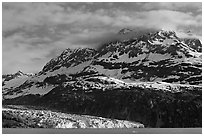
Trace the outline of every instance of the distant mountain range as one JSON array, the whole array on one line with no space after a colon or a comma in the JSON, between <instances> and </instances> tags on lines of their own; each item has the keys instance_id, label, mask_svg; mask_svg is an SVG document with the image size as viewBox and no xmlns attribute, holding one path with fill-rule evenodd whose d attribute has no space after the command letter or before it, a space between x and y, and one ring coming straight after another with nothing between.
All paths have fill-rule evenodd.
<instances>
[{"instance_id":1,"label":"distant mountain range","mask_svg":"<svg viewBox=\"0 0 204 136\"><path fill-rule=\"evenodd\" d=\"M140 122L147 127L201 127L202 123L202 45L199 39L187 39L179 38L174 31L165 31L163 30L151 32L142 32L138 35L137 31L125 28L119 31L118 34L125 35L131 34L131 38L125 40L106 43L97 50L89 48L66 49L57 57L50 60L43 68L40 72L34 75L28 75L21 72L20 71L14 74L7 75L3 75L3 104L11 104L38 105L60 110L66 112L94 115L111 118L123 119Z\"/></svg>"},{"instance_id":2,"label":"distant mountain range","mask_svg":"<svg viewBox=\"0 0 204 136\"><path fill-rule=\"evenodd\" d=\"M24 76L25 77L33 76L35 74L29 73L23 73L23 72L19 70L19 71L13 74L10 74L2 75L2 81L4 86L4 83L10 80L15 79L20 77L20 78Z\"/></svg>"}]
</instances>

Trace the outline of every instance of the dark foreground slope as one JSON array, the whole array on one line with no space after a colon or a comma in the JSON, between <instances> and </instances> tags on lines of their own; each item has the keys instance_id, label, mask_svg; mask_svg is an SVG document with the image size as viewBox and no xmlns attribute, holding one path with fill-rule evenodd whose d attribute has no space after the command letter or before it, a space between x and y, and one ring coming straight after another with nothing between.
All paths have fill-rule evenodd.
<instances>
[{"instance_id":1,"label":"dark foreground slope","mask_svg":"<svg viewBox=\"0 0 204 136\"><path fill-rule=\"evenodd\" d=\"M47 94L43 96L31 95L26 96L18 97L14 99L4 100L4 104L22 104L35 105L45 107L51 109L56 109L64 112L80 114L86 114L111 118L135 121L140 122L145 125L145 127L202 127L202 91L201 87L197 86L185 85L175 85L163 83L145 83L137 85L133 84L126 84L122 85L113 81L105 83L106 89L103 90L99 87L93 86L86 90L86 85L91 86L92 82L89 81L94 79L92 78L87 78L86 83L78 81L68 83L66 87L60 86L53 89ZM98 76L93 83L100 86L100 81Z\"/></svg>"}]
</instances>

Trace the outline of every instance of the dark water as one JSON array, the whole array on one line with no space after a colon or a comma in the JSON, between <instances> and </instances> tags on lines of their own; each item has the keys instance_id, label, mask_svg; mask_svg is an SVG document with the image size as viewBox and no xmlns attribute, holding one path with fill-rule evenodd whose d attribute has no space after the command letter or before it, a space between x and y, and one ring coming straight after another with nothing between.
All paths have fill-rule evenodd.
<instances>
[{"instance_id":1,"label":"dark water","mask_svg":"<svg viewBox=\"0 0 204 136\"><path fill-rule=\"evenodd\" d=\"M136 133L141 134L202 134L202 128L144 128L122 129L94 129L96 128L90 129L23 129L7 128L3 128L2 131L3 134L138 134Z\"/></svg>"}]
</instances>

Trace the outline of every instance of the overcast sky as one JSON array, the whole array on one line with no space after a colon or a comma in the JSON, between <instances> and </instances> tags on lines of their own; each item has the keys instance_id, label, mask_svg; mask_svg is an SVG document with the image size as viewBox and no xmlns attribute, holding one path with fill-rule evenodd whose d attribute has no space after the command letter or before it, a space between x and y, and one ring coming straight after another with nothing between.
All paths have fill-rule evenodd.
<instances>
[{"instance_id":1,"label":"overcast sky","mask_svg":"<svg viewBox=\"0 0 204 136\"><path fill-rule=\"evenodd\" d=\"M102 3L96 2L98 3L3 3L2 11L2 44L3 74L8 73L13 73L19 70L26 72L35 72L40 71L45 64L52 58L60 54L64 49L69 48L88 47L95 48L103 42L109 37L113 35L123 28L146 28L169 29L180 33L181 36L190 29L199 39L201 36L202 28L202 7L202 3L124 3Z\"/></svg>"}]
</instances>

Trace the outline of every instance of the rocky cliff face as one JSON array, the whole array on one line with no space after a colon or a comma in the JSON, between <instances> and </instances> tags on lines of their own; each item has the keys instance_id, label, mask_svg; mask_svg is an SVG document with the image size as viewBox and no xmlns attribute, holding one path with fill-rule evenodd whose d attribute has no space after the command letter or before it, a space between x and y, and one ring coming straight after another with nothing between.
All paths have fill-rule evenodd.
<instances>
[{"instance_id":1,"label":"rocky cliff face","mask_svg":"<svg viewBox=\"0 0 204 136\"><path fill-rule=\"evenodd\" d=\"M3 85L3 104L39 105L53 109L57 109L64 112L87 114L111 118L131 120L140 122L147 127L201 127L202 113L202 64L201 47L199 43L191 40L184 40L177 37L175 32L162 30L157 32L146 33L127 40L111 42L103 45L97 50L85 48L81 49L67 49L59 56L48 62L38 74L25 78L19 78L10 81ZM124 35L133 31L124 31Z\"/></svg>"}]
</instances>

